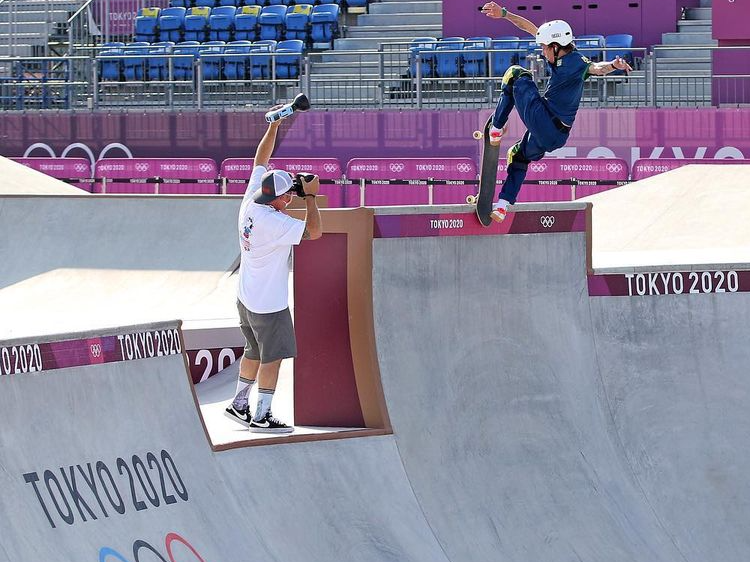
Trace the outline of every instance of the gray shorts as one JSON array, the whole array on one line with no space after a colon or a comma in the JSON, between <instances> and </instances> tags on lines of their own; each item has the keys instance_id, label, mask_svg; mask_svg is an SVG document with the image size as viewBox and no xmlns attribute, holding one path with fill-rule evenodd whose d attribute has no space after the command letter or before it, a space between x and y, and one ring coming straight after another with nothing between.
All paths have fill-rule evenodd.
<instances>
[{"instance_id":1,"label":"gray shorts","mask_svg":"<svg viewBox=\"0 0 750 562\"><path fill-rule=\"evenodd\" d=\"M295 333L289 308L273 313L263 314L251 312L238 300L237 305L239 313L241 331L246 341L244 352L245 357L252 360L258 360L265 364L282 359L296 357L297 351Z\"/></svg>"}]
</instances>

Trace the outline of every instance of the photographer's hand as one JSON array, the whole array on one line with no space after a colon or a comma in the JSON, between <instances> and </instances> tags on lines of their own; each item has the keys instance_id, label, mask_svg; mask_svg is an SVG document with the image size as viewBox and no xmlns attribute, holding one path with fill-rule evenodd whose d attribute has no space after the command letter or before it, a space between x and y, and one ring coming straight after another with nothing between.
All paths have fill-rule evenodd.
<instances>
[{"instance_id":1,"label":"photographer's hand","mask_svg":"<svg viewBox=\"0 0 750 562\"><path fill-rule=\"evenodd\" d=\"M302 238L312 240L322 237L322 225L321 216L316 201L316 197L319 192L320 185L319 178L316 174L313 179L309 182L302 180L303 189L305 193L306 215L305 221L306 227Z\"/></svg>"},{"instance_id":2,"label":"photographer's hand","mask_svg":"<svg viewBox=\"0 0 750 562\"><path fill-rule=\"evenodd\" d=\"M254 166L263 166L267 168L272 154L274 152L277 130L281 122L280 120L269 124L266 132L260 142L257 148L254 161ZM281 107L281 105L276 105L270 109L272 110Z\"/></svg>"}]
</instances>

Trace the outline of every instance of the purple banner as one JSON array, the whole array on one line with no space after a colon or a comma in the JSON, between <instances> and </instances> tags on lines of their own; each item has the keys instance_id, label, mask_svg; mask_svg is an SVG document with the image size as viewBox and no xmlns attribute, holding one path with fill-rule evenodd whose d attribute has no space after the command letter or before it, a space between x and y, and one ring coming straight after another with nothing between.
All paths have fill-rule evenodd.
<instances>
[{"instance_id":1,"label":"purple banner","mask_svg":"<svg viewBox=\"0 0 750 562\"><path fill-rule=\"evenodd\" d=\"M431 178L436 179L477 179L477 168L472 158L457 158L453 159L441 158L354 158L348 162L346 176L351 179L378 179L382 180L393 179L414 180Z\"/></svg>"},{"instance_id":2,"label":"purple banner","mask_svg":"<svg viewBox=\"0 0 750 562\"><path fill-rule=\"evenodd\" d=\"M149 0L146 4L141 0L97 0L93 6L94 19L99 26L102 34L108 33L111 36L130 36L134 35L134 30L135 20L138 11L141 6L165 8L169 5L168 0Z\"/></svg>"},{"instance_id":3,"label":"purple banner","mask_svg":"<svg viewBox=\"0 0 750 562\"><path fill-rule=\"evenodd\" d=\"M21 158L11 158L16 162L38 171L55 178L68 180L79 179L91 179L91 165L88 160L81 158L57 158L43 157ZM83 190L90 192L93 185L89 182L69 182Z\"/></svg>"},{"instance_id":4,"label":"purple banner","mask_svg":"<svg viewBox=\"0 0 750 562\"><path fill-rule=\"evenodd\" d=\"M0 342L0 375L7 375L33 373L65 368L157 357L182 353L182 346L179 331L174 328L108 336L43 343L28 343L4 346Z\"/></svg>"},{"instance_id":5,"label":"purple banner","mask_svg":"<svg viewBox=\"0 0 750 562\"><path fill-rule=\"evenodd\" d=\"M246 157L266 131L263 112L124 113L111 115L103 113L37 113L8 113L0 123L0 154L11 156L65 155L87 158L92 164L103 153L137 157L186 158L207 157L219 162L227 158ZM471 136L486 120L489 110L314 112L300 113L291 124L281 127L275 155L280 158L334 158L343 164L353 158L467 158L476 164L481 156L481 144ZM624 109L580 109L567 145L550 156L570 158L619 158L631 165L640 158L658 159L667 158L729 159L750 157L750 108L659 109L655 108ZM509 139L520 139L525 129L514 111L510 120Z\"/></svg>"},{"instance_id":6,"label":"purple banner","mask_svg":"<svg viewBox=\"0 0 750 562\"><path fill-rule=\"evenodd\" d=\"M212 159L206 158L184 159L152 158L115 158L99 160L95 166L96 178L107 178L106 193L154 193L158 184L158 192L163 194L188 193L213 194L220 193L216 181L218 174L218 167ZM159 184L145 181L155 178L174 181L163 184ZM94 192L102 192L102 183L96 183ZM193 184L181 180L197 180ZM132 182L116 181L117 179L132 180ZM205 180L199 184L198 180Z\"/></svg>"},{"instance_id":7,"label":"purple banner","mask_svg":"<svg viewBox=\"0 0 750 562\"><path fill-rule=\"evenodd\" d=\"M511 234L586 232L586 211L569 210L567 211L536 211L510 212L504 222L498 223L493 222L489 227L482 226L474 213L411 214L397 215L376 215L374 237L381 238L496 235Z\"/></svg>"},{"instance_id":8,"label":"purple banner","mask_svg":"<svg viewBox=\"0 0 750 562\"><path fill-rule=\"evenodd\" d=\"M659 272L650 272L623 274L589 275L588 280L589 296L648 296L719 293L750 292L750 271L729 269L721 271Z\"/></svg>"},{"instance_id":9,"label":"purple banner","mask_svg":"<svg viewBox=\"0 0 750 562\"><path fill-rule=\"evenodd\" d=\"M269 163L269 169L282 169L294 174L304 172L316 174L322 179L340 179L343 174L340 162L334 158L272 158ZM244 194L255 161L251 158L231 158L223 161L221 165L221 176L228 178L226 189L226 194ZM321 185L320 193L329 197L329 206L343 207L344 191L347 186L335 185Z\"/></svg>"}]
</instances>

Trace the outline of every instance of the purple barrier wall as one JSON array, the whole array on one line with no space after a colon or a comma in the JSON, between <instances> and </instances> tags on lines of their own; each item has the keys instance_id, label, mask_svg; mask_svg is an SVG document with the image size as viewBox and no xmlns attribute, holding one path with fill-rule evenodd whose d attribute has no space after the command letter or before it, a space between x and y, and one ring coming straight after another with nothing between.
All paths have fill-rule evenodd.
<instances>
[{"instance_id":1,"label":"purple barrier wall","mask_svg":"<svg viewBox=\"0 0 750 562\"><path fill-rule=\"evenodd\" d=\"M632 179L635 181L643 179L691 164L750 164L750 160L716 159L643 159L636 162L633 167L632 174Z\"/></svg>"},{"instance_id":2,"label":"purple barrier wall","mask_svg":"<svg viewBox=\"0 0 750 562\"><path fill-rule=\"evenodd\" d=\"M744 49L718 50L712 52L713 66L713 73L719 76L712 81L712 100L714 104L733 104L750 103L750 79L740 78L726 78L721 76L732 75L750 75L750 31L746 23L750 20L750 3L746 2L729 0L715 0L712 5L712 29L713 37L718 40L720 46L749 46Z\"/></svg>"},{"instance_id":3,"label":"purple barrier wall","mask_svg":"<svg viewBox=\"0 0 750 562\"><path fill-rule=\"evenodd\" d=\"M379 185L374 182L367 182L365 189L365 206L390 205L422 205L430 203L429 188L425 185L410 185L406 183L410 180L439 179L477 179L477 168L472 158L447 159L427 158L356 158L349 161L346 174L349 179L388 180L404 180L404 184ZM347 199L347 205L354 206L359 203L358 197L356 200ZM444 190L440 195L441 203L447 195ZM466 192L462 196L465 201ZM469 192L476 191L471 188ZM349 192L353 195L359 194Z\"/></svg>"},{"instance_id":4,"label":"purple barrier wall","mask_svg":"<svg viewBox=\"0 0 750 562\"><path fill-rule=\"evenodd\" d=\"M216 182L218 171L216 163L211 159L205 158L183 159L153 158L104 158L95 164L95 177L100 178L107 178L106 193L149 193L174 194L219 194L219 188ZM147 183L141 180L157 178L165 179L169 183ZM102 184L96 182L94 192L102 192ZM140 180L135 182L115 181L119 179Z\"/></svg>"},{"instance_id":5,"label":"purple barrier wall","mask_svg":"<svg viewBox=\"0 0 750 562\"><path fill-rule=\"evenodd\" d=\"M107 18L109 21L109 35L130 36L134 35L134 30L135 18L138 10L141 6L165 8L169 5L168 0L149 0L146 4L141 0L109 0L109 8L108 19L106 14L105 0L97 0L93 5L94 20L99 26L103 35L105 32Z\"/></svg>"},{"instance_id":6,"label":"purple barrier wall","mask_svg":"<svg viewBox=\"0 0 750 562\"><path fill-rule=\"evenodd\" d=\"M86 158L93 163L104 152L107 156L181 158L209 157L218 162L231 157L245 157L253 152L267 127L262 112L150 113L6 113L0 121L0 154L11 157L61 155ZM484 123L490 109L458 111L376 111L308 112L295 117L293 123L281 125L276 156L283 158L334 158L343 163L357 157L396 158L412 157L469 158L478 163L482 145L471 137ZM750 108L654 109L650 108L626 109L580 109L567 146L552 155L563 157L595 157L620 158L631 164L642 158L750 158ZM525 131L515 112L510 116L508 142L503 144L503 151Z\"/></svg>"},{"instance_id":7,"label":"purple barrier wall","mask_svg":"<svg viewBox=\"0 0 750 562\"><path fill-rule=\"evenodd\" d=\"M744 41L744 44L750 44L750 30L748 27L748 21L750 21L750 3L741 0L737 1L731 0L714 0L712 3L712 28L713 38L720 41L725 40L729 40Z\"/></svg>"},{"instance_id":8,"label":"purple barrier wall","mask_svg":"<svg viewBox=\"0 0 750 562\"><path fill-rule=\"evenodd\" d=\"M30 158L12 158L12 160L38 171L55 178L70 180L71 179L90 179L92 176L90 163L85 158L63 158L34 157ZM92 192L92 184L89 182L80 183L76 182L69 182L84 191Z\"/></svg>"},{"instance_id":9,"label":"purple barrier wall","mask_svg":"<svg viewBox=\"0 0 750 562\"><path fill-rule=\"evenodd\" d=\"M341 179L343 172L340 162L334 158L272 158L269 163L270 169L283 169L293 174L303 172L308 172L318 175L320 179L331 180ZM221 165L221 176L227 178L226 193L231 194L244 194L247 182L251 174L254 160L250 158L230 158L223 161ZM325 184L320 186L320 194L328 196L328 207L344 207L345 189L349 186Z\"/></svg>"},{"instance_id":10,"label":"purple barrier wall","mask_svg":"<svg viewBox=\"0 0 750 562\"><path fill-rule=\"evenodd\" d=\"M628 33L634 35L634 46L647 46L660 43L662 33L676 31L676 22L679 18L681 6L699 6L699 0L609 0L597 2L574 1L569 4L554 0L535 0L531 2L521 1L505 5L513 12L523 16L538 25L554 19L564 19L570 23L576 35ZM443 36L484 36L497 37L507 35L524 35L508 21L490 19L477 11L476 7L482 5L484 1L470 2L463 0L443 0Z\"/></svg>"}]
</instances>

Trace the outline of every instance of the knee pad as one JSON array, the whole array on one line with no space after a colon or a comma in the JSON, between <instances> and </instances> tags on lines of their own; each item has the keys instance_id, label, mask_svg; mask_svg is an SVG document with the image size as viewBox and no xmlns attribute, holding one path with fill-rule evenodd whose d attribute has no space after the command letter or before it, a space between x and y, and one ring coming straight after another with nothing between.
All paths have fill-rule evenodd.
<instances>
[{"instance_id":1,"label":"knee pad","mask_svg":"<svg viewBox=\"0 0 750 562\"><path fill-rule=\"evenodd\" d=\"M505 87L505 86L512 87L513 82L517 79L522 76L528 76L529 78L533 78L532 73L523 67L519 65L511 65L506 71L503 77L502 82L502 86Z\"/></svg>"},{"instance_id":2,"label":"knee pad","mask_svg":"<svg viewBox=\"0 0 750 562\"><path fill-rule=\"evenodd\" d=\"M507 156L507 165L508 167L512 164L516 164L526 167L530 162L521 150L521 142L520 140L508 149Z\"/></svg>"}]
</instances>

